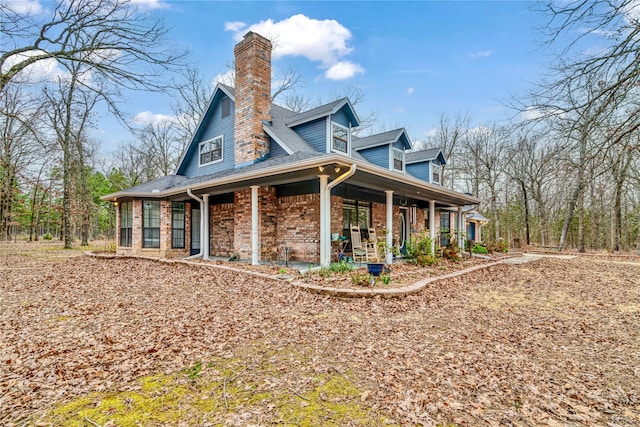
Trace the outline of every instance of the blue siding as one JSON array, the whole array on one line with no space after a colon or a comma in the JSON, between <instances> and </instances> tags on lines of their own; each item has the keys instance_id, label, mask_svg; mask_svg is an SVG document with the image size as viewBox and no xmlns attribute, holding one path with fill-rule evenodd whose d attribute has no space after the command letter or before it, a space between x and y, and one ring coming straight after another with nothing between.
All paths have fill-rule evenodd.
<instances>
[{"instance_id":1,"label":"blue siding","mask_svg":"<svg viewBox=\"0 0 640 427\"><path fill-rule=\"evenodd\" d=\"M399 140L392 144L393 146L393 148L403 151L404 151L404 143Z\"/></svg>"},{"instance_id":2,"label":"blue siding","mask_svg":"<svg viewBox=\"0 0 640 427\"><path fill-rule=\"evenodd\" d=\"M388 169L390 165L389 164L389 145L384 145L376 147L358 151L366 160L378 166Z\"/></svg>"},{"instance_id":3,"label":"blue siding","mask_svg":"<svg viewBox=\"0 0 640 427\"><path fill-rule=\"evenodd\" d=\"M430 177L430 162L421 162L419 163L407 164L406 167L407 172L408 172L415 177L423 180L427 182L431 182Z\"/></svg>"},{"instance_id":4,"label":"blue siding","mask_svg":"<svg viewBox=\"0 0 640 427\"><path fill-rule=\"evenodd\" d=\"M326 122L326 118L320 118L320 119L294 127L293 129L316 150L322 153L327 153L326 144L327 133Z\"/></svg>"},{"instance_id":5,"label":"blue siding","mask_svg":"<svg viewBox=\"0 0 640 427\"><path fill-rule=\"evenodd\" d=\"M271 138L269 138L270 142L270 152L269 156L270 158L281 157L289 154L280 146L280 145Z\"/></svg>"},{"instance_id":6,"label":"blue siding","mask_svg":"<svg viewBox=\"0 0 640 427\"><path fill-rule=\"evenodd\" d=\"M345 105L335 114L331 116L331 120L348 128L349 128L351 123L350 122L349 117L345 111L348 107Z\"/></svg>"},{"instance_id":7,"label":"blue siding","mask_svg":"<svg viewBox=\"0 0 640 427\"><path fill-rule=\"evenodd\" d=\"M200 176L234 168L234 102L231 103L231 114L223 119L221 116L221 109L220 96L208 112L196 137L188 150L187 155L178 173L190 177ZM220 162L201 167L199 167L198 150L199 143L218 136L224 134L223 160Z\"/></svg>"}]
</instances>

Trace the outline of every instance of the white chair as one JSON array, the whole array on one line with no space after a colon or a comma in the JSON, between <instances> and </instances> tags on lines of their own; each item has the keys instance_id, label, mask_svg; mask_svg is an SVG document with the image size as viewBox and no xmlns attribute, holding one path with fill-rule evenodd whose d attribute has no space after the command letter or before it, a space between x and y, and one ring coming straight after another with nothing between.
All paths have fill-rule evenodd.
<instances>
[{"instance_id":1,"label":"white chair","mask_svg":"<svg viewBox=\"0 0 640 427\"><path fill-rule=\"evenodd\" d=\"M368 261L368 253L367 249L362 242L360 228L356 225L350 225L351 243L353 256L353 260L361 263L364 259L365 262Z\"/></svg>"}]
</instances>

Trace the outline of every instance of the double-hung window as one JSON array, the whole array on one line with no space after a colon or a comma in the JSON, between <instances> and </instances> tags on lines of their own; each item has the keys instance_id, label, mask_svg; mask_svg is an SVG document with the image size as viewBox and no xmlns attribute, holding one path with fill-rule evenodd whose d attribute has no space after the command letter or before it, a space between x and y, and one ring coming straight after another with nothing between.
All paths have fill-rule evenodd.
<instances>
[{"instance_id":1,"label":"double-hung window","mask_svg":"<svg viewBox=\"0 0 640 427\"><path fill-rule=\"evenodd\" d=\"M432 176L432 183L442 184L441 183L441 167L440 165L433 162L431 162Z\"/></svg>"},{"instance_id":2,"label":"double-hung window","mask_svg":"<svg viewBox=\"0 0 640 427\"><path fill-rule=\"evenodd\" d=\"M199 165L202 166L213 163L217 162L222 161L223 157L223 136L222 135L203 142L199 144Z\"/></svg>"},{"instance_id":3,"label":"double-hung window","mask_svg":"<svg viewBox=\"0 0 640 427\"><path fill-rule=\"evenodd\" d=\"M448 245L450 241L451 232L450 227L450 212L442 211L440 214L440 246L443 247Z\"/></svg>"},{"instance_id":4,"label":"double-hung window","mask_svg":"<svg viewBox=\"0 0 640 427\"><path fill-rule=\"evenodd\" d=\"M343 126L332 122L332 150L348 154L349 142L349 128Z\"/></svg>"},{"instance_id":5,"label":"double-hung window","mask_svg":"<svg viewBox=\"0 0 640 427\"><path fill-rule=\"evenodd\" d=\"M396 149L395 148L391 151L393 151L393 170L398 171L404 171L404 153L402 150Z\"/></svg>"},{"instance_id":6,"label":"double-hung window","mask_svg":"<svg viewBox=\"0 0 640 427\"><path fill-rule=\"evenodd\" d=\"M143 239L142 244L143 248L160 248L160 201L143 201L143 202L142 223L143 221L142 235Z\"/></svg>"},{"instance_id":7,"label":"double-hung window","mask_svg":"<svg viewBox=\"0 0 640 427\"><path fill-rule=\"evenodd\" d=\"M119 230L120 234L119 238L119 246L130 247L132 246L132 202L126 202L120 204L120 223Z\"/></svg>"},{"instance_id":8,"label":"double-hung window","mask_svg":"<svg viewBox=\"0 0 640 427\"><path fill-rule=\"evenodd\" d=\"M172 202L172 248L185 248L185 202Z\"/></svg>"}]
</instances>

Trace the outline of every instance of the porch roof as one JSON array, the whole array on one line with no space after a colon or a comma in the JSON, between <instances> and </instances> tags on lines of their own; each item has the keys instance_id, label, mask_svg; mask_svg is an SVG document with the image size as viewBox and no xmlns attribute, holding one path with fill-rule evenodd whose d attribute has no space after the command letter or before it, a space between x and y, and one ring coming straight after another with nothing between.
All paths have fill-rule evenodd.
<instances>
[{"instance_id":1,"label":"porch roof","mask_svg":"<svg viewBox=\"0 0 640 427\"><path fill-rule=\"evenodd\" d=\"M344 182L365 188L380 191L393 190L395 195L425 201L434 200L443 205L458 206L481 203L480 199L433 184L427 183L410 175L388 170L359 159L333 153L329 154L300 152L290 155L270 159L244 167L193 178L173 175L156 180L122 191L103 196L102 200L115 201L125 198L167 198L178 199L187 197L187 190L191 190L194 194L222 194L248 188L250 186L273 186L309 180L321 174L330 175L330 180L336 178L355 164L356 172Z\"/></svg>"}]
</instances>

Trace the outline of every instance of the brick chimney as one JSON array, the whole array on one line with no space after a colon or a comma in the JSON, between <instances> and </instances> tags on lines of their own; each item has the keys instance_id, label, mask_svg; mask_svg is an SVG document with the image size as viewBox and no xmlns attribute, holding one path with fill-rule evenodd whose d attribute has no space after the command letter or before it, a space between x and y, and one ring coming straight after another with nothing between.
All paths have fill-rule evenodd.
<instances>
[{"instance_id":1,"label":"brick chimney","mask_svg":"<svg viewBox=\"0 0 640 427\"><path fill-rule=\"evenodd\" d=\"M237 44L234 49L235 61L235 116L234 125L235 129L234 154L234 165L250 164L268 154L270 149L269 140L263 129L263 120L271 121L271 59L272 43L267 39L253 32L248 32L242 41Z\"/></svg>"}]
</instances>

